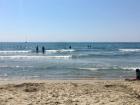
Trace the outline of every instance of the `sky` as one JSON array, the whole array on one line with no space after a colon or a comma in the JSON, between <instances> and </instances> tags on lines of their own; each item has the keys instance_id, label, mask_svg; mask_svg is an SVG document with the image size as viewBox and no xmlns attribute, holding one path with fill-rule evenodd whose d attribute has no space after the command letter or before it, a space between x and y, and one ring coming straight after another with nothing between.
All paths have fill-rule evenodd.
<instances>
[{"instance_id":1,"label":"sky","mask_svg":"<svg viewBox=\"0 0 140 105\"><path fill-rule=\"evenodd\" d=\"M94 42L140 42L140 0L0 0L0 42L22 42L26 41L37 42Z\"/></svg>"}]
</instances>

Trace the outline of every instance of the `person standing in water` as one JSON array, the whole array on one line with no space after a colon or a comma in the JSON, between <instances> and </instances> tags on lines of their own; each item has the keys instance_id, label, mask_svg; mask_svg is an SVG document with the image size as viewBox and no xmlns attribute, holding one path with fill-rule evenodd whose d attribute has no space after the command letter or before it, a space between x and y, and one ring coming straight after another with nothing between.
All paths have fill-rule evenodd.
<instances>
[{"instance_id":1,"label":"person standing in water","mask_svg":"<svg viewBox=\"0 0 140 105\"><path fill-rule=\"evenodd\" d=\"M43 45L42 49L42 53L45 54L45 47Z\"/></svg>"},{"instance_id":2,"label":"person standing in water","mask_svg":"<svg viewBox=\"0 0 140 105\"><path fill-rule=\"evenodd\" d=\"M72 48L70 44L69 49L71 49Z\"/></svg>"},{"instance_id":3,"label":"person standing in water","mask_svg":"<svg viewBox=\"0 0 140 105\"><path fill-rule=\"evenodd\" d=\"M37 45L36 48L36 53L39 53L39 49Z\"/></svg>"}]
</instances>

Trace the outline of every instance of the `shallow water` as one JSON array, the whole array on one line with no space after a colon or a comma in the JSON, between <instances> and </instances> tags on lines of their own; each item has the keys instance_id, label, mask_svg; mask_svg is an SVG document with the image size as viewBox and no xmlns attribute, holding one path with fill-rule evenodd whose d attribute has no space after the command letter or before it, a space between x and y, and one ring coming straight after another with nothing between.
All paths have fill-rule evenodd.
<instances>
[{"instance_id":1,"label":"shallow water","mask_svg":"<svg viewBox=\"0 0 140 105\"><path fill-rule=\"evenodd\" d=\"M4 80L15 79L75 79L88 78L109 79L118 79L135 77L135 70L136 68L140 68L140 43L80 43L76 42L78 43L0 43L0 79ZM45 54L42 54L41 49L44 45L46 49ZM39 53L36 53L35 50L36 46L39 46ZM69 49L69 47L70 46L73 48Z\"/></svg>"}]
</instances>

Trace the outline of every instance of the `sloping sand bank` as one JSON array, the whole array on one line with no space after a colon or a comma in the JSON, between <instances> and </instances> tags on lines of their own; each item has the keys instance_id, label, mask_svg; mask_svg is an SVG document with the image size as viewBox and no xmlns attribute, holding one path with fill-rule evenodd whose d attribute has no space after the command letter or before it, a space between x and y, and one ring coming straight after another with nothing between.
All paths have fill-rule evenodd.
<instances>
[{"instance_id":1,"label":"sloping sand bank","mask_svg":"<svg viewBox=\"0 0 140 105\"><path fill-rule=\"evenodd\" d=\"M107 80L109 81L103 80L73 80L69 81L67 80L63 81L59 80L61 81L32 81L12 82L8 82L5 84L1 84L0 87L0 105L140 105L140 81L135 81L131 82L120 80L117 81L113 80Z\"/></svg>"}]
</instances>

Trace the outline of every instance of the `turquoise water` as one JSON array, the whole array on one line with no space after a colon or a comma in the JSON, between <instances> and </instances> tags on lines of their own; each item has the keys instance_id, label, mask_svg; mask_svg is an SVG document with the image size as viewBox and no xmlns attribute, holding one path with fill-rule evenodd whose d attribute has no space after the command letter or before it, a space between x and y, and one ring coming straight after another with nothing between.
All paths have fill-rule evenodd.
<instances>
[{"instance_id":1,"label":"turquoise water","mask_svg":"<svg viewBox=\"0 0 140 105\"><path fill-rule=\"evenodd\" d=\"M66 43L62 42L56 43L35 43L32 42L28 43L0 43L0 80L23 79L77 79L86 78L109 79L117 79L130 78L135 77L135 70L136 68L140 68L140 43L85 43ZM44 46L46 50L45 49L45 54L42 54L41 50L42 46ZM39 46L39 53L36 53L36 46ZM71 45L71 49L69 48Z\"/></svg>"}]
</instances>

